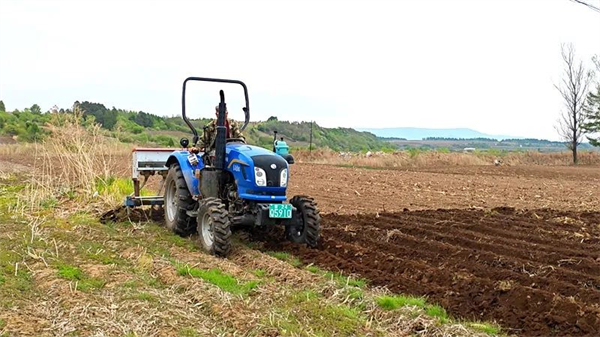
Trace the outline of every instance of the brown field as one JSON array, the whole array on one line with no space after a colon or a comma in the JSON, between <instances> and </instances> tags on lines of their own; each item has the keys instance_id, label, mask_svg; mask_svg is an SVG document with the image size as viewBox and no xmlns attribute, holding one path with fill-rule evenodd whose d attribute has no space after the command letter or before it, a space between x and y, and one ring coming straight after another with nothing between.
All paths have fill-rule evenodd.
<instances>
[{"instance_id":1,"label":"brown field","mask_svg":"<svg viewBox=\"0 0 600 337\"><path fill-rule=\"evenodd\" d=\"M492 165L464 166L428 166L391 169L374 169L352 168L310 164L297 164L291 168L290 194L307 194L317 198L322 212L343 214L362 212L374 213L388 211L401 211L405 208L412 209L461 208L481 207L486 208L508 206L523 209L553 208L563 210L600 210L600 166L502 166L496 167Z\"/></svg>"},{"instance_id":2,"label":"brown field","mask_svg":"<svg viewBox=\"0 0 600 337\"><path fill-rule=\"evenodd\" d=\"M600 325L600 167L562 167L540 166L508 167L481 166L459 167L432 167L407 170L374 170L302 164L294 167L291 193L306 193L316 198L323 213L323 243L317 251L287 244L270 244L269 249L284 249L306 261L330 268L356 273L379 285L404 293L427 296L447 308L451 314L466 318L496 321L516 335L599 335Z\"/></svg>"},{"instance_id":3,"label":"brown field","mask_svg":"<svg viewBox=\"0 0 600 337\"><path fill-rule=\"evenodd\" d=\"M600 327L600 166L516 166L508 167L480 166L428 167L403 170L380 170L302 164L293 167L292 193L308 193L316 198L324 215L323 244L317 251L291 245L273 245L269 247L287 250L312 263L359 274L373 282L404 293L428 296L443 305L453 314L471 319L494 320L518 335L598 335Z\"/></svg>"},{"instance_id":4,"label":"brown field","mask_svg":"<svg viewBox=\"0 0 600 337\"><path fill-rule=\"evenodd\" d=\"M594 336L600 333L600 165L577 166L543 165L441 165L439 161L415 162L390 168L358 168L306 162L292 165L289 196L300 194L310 195L318 201L323 220L322 242L318 249L310 249L273 240L262 240L266 249L290 252L306 263L313 263L325 269L342 271L365 277L372 286L385 287L394 292L428 297L430 301L441 304L451 315L460 319L497 322L506 333L529 336ZM5 150L0 161L0 170L21 171L32 167L19 150ZM115 159L116 166L113 171L125 176L129 169L129 153L121 152ZM549 162L561 162L564 158L553 155ZM462 154L449 154L460 156L459 162L470 159Z\"/></svg>"},{"instance_id":5,"label":"brown field","mask_svg":"<svg viewBox=\"0 0 600 337\"><path fill-rule=\"evenodd\" d=\"M395 292L425 296L446 308L450 314L472 320L496 321L510 333L529 336L597 335L600 323L600 262L597 258L600 254L600 212L559 212L542 210L518 212L513 209L495 209L490 211L453 209L455 210L428 210L393 213L350 215L325 214L323 218L324 224L322 245L316 250L289 244L277 244L275 240L268 241L267 248L287 251L308 262L331 269L354 273L371 280L372 285L385 286Z\"/></svg>"}]
</instances>

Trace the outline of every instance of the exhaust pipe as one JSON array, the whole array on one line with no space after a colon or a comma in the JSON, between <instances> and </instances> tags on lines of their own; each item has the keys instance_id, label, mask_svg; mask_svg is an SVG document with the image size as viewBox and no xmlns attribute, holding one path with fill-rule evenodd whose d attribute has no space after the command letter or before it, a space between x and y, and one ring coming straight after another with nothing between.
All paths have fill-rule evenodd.
<instances>
[{"instance_id":1,"label":"exhaust pipe","mask_svg":"<svg viewBox=\"0 0 600 337\"><path fill-rule=\"evenodd\" d=\"M223 170L225 166L226 142L226 136L225 117L226 105L224 99L224 94L223 90L220 90L220 102L218 107L218 111L215 144L215 160L212 167L203 167L201 178L199 182L199 186L201 193L204 198L209 197L220 197L220 193L222 184Z\"/></svg>"},{"instance_id":2,"label":"exhaust pipe","mask_svg":"<svg viewBox=\"0 0 600 337\"><path fill-rule=\"evenodd\" d=\"M225 166L225 156L226 152L225 148L226 144L226 138L225 115L226 107L223 89L219 91L220 99L219 108L217 122L217 132L215 142L215 161L214 165L216 170L223 170Z\"/></svg>"}]
</instances>

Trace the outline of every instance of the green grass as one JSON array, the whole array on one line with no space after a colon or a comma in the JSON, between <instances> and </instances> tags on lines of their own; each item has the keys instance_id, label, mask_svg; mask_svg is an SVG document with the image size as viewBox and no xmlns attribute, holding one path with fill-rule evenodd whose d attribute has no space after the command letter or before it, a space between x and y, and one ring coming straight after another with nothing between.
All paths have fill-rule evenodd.
<instances>
[{"instance_id":1,"label":"green grass","mask_svg":"<svg viewBox=\"0 0 600 337\"><path fill-rule=\"evenodd\" d=\"M11 217L13 216L12 212L9 212L10 208L16 205L18 201L18 194L26 185L6 185L1 183L6 180L0 180L0 216L0 220L5 221L11 221Z\"/></svg>"},{"instance_id":2,"label":"green grass","mask_svg":"<svg viewBox=\"0 0 600 337\"><path fill-rule=\"evenodd\" d=\"M82 280L84 279L84 275L82 271L77 267L72 266L68 265L60 265L58 268L58 273L60 277L71 280Z\"/></svg>"},{"instance_id":3,"label":"green grass","mask_svg":"<svg viewBox=\"0 0 600 337\"><path fill-rule=\"evenodd\" d=\"M135 280L128 280L122 284L122 287L132 289L136 288L142 285L141 284L141 283Z\"/></svg>"},{"instance_id":4,"label":"green grass","mask_svg":"<svg viewBox=\"0 0 600 337\"><path fill-rule=\"evenodd\" d=\"M54 197L51 196L41 201L40 206L44 209L51 209L55 208L58 204L58 200Z\"/></svg>"},{"instance_id":5,"label":"green grass","mask_svg":"<svg viewBox=\"0 0 600 337\"><path fill-rule=\"evenodd\" d=\"M253 274L258 277L262 277L261 278L265 276L266 275L266 271L263 269L255 269L254 271L253 269Z\"/></svg>"},{"instance_id":6,"label":"green grass","mask_svg":"<svg viewBox=\"0 0 600 337\"><path fill-rule=\"evenodd\" d=\"M65 264L60 264L58 267L58 275L62 278L73 281L77 281L77 289L83 291L87 291L93 289L101 288L105 285L105 281L101 279L97 278L89 278L82 270L77 267Z\"/></svg>"},{"instance_id":7,"label":"green grass","mask_svg":"<svg viewBox=\"0 0 600 337\"><path fill-rule=\"evenodd\" d=\"M376 303L382 308L386 310L393 310L407 306L415 306L424 310L426 315L436 318L442 323L446 323L450 320L446 311L444 308L436 304L427 304L426 299L422 297L418 297L401 295L395 295L393 296L381 296L376 299Z\"/></svg>"},{"instance_id":8,"label":"green grass","mask_svg":"<svg viewBox=\"0 0 600 337\"><path fill-rule=\"evenodd\" d=\"M351 288L347 290L347 295L350 299L357 300L361 300L364 298L364 294L363 290L356 288Z\"/></svg>"},{"instance_id":9,"label":"green grass","mask_svg":"<svg viewBox=\"0 0 600 337\"><path fill-rule=\"evenodd\" d=\"M290 263L290 264L295 267L299 267L303 264L299 258L295 257L290 254L286 252L267 251L266 254L276 258L283 261Z\"/></svg>"},{"instance_id":10,"label":"green grass","mask_svg":"<svg viewBox=\"0 0 600 337\"><path fill-rule=\"evenodd\" d=\"M178 332L178 336L183 337L199 337L201 336L197 331L196 329L189 327L183 327L185 328L181 328Z\"/></svg>"},{"instance_id":11,"label":"green grass","mask_svg":"<svg viewBox=\"0 0 600 337\"><path fill-rule=\"evenodd\" d=\"M20 264L16 267L17 259L21 260L16 254L12 254L9 252L0 252L0 299L6 298L14 296L18 296L28 291L32 288L32 279L31 275L24 265Z\"/></svg>"},{"instance_id":12,"label":"green grass","mask_svg":"<svg viewBox=\"0 0 600 337\"><path fill-rule=\"evenodd\" d=\"M427 305L425 309L426 314L429 316L437 318L441 323L445 323L449 321L448 315L445 309L442 307L438 305Z\"/></svg>"},{"instance_id":13,"label":"green grass","mask_svg":"<svg viewBox=\"0 0 600 337\"><path fill-rule=\"evenodd\" d=\"M208 270L195 268L191 268L187 265L181 265L177 267L178 275L185 276L189 275L193 277L200 278L222 289L223 290L233 294L246 295L252 291L258 285L258 281L250 281L245 283L241 283L232 276L224 273L220 270L215 268Z\"/></svg>"},{"instance_id":14,"label":"green grass","mask_svg":"<svg viewBox=\"0 0 600 337\"><path fill-rule=\"evenodd\" d=\"M497 326L493 324L485 322L466 322L465 325L472 328L483 332L490 335L497 335L499 334L501 329Z\"/></svg>"},{"instance_id":15,"label":"green grass","mask_svg":"<svg viewBox=\"0 0 600 337\"><path fill-rule=\"evenodd\" d=\"M292 301L295 303L301 303L305 301L308 301L320 298L321 296L320 294L312 290L304 290L306 291L301 291L297 293L295 293L292 297Z\"/></svg>"},{"instance_id":16,"label":"green grass","mask_svg":"<svg viewBox=\"0 0 600 337\"><path fill-rule=\"evenodd\" d=\"M193 241L187 238L184 238L178 235L173 234L171 233L167 233L170 235L165 236L165 239L169 242L177 246L190 249L194 249L196 247ZM159 229L164 231L164 229L158 226L154 226Z\"/></svg>"},{"instance_id":17,"label":"green grass","mask_svg":"<svg viewBox=\"0 0 600 337\"><path fill-rule=\"evenodd\" d=\"M366 320L358 308L342 304L334 304L325 302L321 295L311 290L296 293L288 297L282 307L275 308L277 313L282 315L276 315L277 319L273 321L268 320L265 324L277 327L280 335L287 336L355 336L360 334L361 327L365 326Z\"/></svg>"},{"instance_id":18,"label":"green grass","mask_svg":"<svg viewBox=\"0 0 600 337\"><path fill-rule=\"evenodd\" d=\"M89 279L85 279L79 283L78 282L77 288L83 291L87 291L93 289L103 288L106 282L103 280L96 278L87 278Z\"/></svg>"},{"instance_id":19,"label":"green grass","mask_svg":"<svg viewBox=\"0 0 600 337\"><path fill-rule=\"evenodd\" d=\"M376 299L376 303L382 308L386 310L394 310L406 306L416 306L420 308L424 308L426 304L426 300L422 297L418 297L399 295L392 296L381 296Z\"/></svg>"},{"instance_id":20,"label":"green grass","mask_svg":"<svg viewBox=\"0 0 600 337\"><path fill-rule=\"evenodd\" d=\"M440 323L444 324L454 321L449 316L446 310L438 304L428 304L424 297L419 297L400 295L395 295L393 296L381 296L376 298L376 303L385 310L393 310L407 306L414 306L423 309L426 315L435 318L437 318ZM491 335L497 335L501 329L496 325L485 322L462 322L463 325L473 328ZM415 313L415 317L420 314Z\"/></svg>"},{"instance_id":21,"label":"green grass","mask_svg":"<svg viewBox=\"0 0 600 337\"><path fill-rule=\"evenodd\" d=\"M132 194L134 190L133 183L132 179L124 178L117 178L113 176L109 176L105 178L97 178L95 182L95 188L99 195L109 195L124 196ZM142 196L147 196L154 194L150 191L143 188L140 192Z\"/></svg>"},{"instance_id":22,"label":"green grass","mask_svg":"<svg viewBox=\"0 0 600 337\"><path fill-rule=\"evenodd\" d=\"M281 252L269 251L265 253L280 260L285 261L289 260L291 256L289 253L283 252Z\"/></svg>"},{"instance_id":23,"label":"green grass","mask_svg":"<svg viewBox=\"0 0 600 337\"><path fill-rule=\"evenodd\" d=\"M0 237L0 307L8 305L14 300L22 297L33 288L33 281L32 276L28 269L23 263L23 256L18 252L26 252L26 244L30 244L32 248L36 248L39 242L37 239L32 245L28 239L25 239L29 237L28 228L25 221L18 221L9 218L7 222L2 221L0 231L11 233L12 238L9 236ZM6 213L0 210L0 218ZM0 209L3 209L7 205L1 204ZM3 194L0 194L0 198L4 198ZM10 199L11 195L6 196Z\"/></svg>"},{"instance_id":24,"label":"green grass","mask_svg":"<svg viewBox=\"0 0 600 337\"><path fill-rule=\"evenodd\" d=\"M191 239L182 237L167 230L161 225L151 222L144 226L143 231L151 234L157 238L152 244L149 244L143 240L136 240L136 243L145 245L148 250L156 255L169 258L171 254L169 250L173 245L191 250L196 250L198 245Z\"/></svg>"},{"instance_id":25,"label":"green grass","mask_svg":"<svg viewBox=\"0 0 600 337\"><path fill-rule=\"evenodd\" d=\"M78 211L70 216L68 218L69 221L78 225L82 225L99 227L104 226L99 222L98 218L88 213L86 213L82 211Z\"/></svg>"}]
</instances>

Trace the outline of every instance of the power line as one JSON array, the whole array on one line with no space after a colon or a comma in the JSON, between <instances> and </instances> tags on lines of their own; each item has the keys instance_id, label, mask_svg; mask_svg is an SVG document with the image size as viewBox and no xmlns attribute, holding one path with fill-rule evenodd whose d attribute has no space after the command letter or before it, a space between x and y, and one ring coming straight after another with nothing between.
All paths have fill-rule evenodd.
<instances>
[{"instance_id":1,"label":"power line","mask_svg":"<svg viewBox=\"0 0 600 337\"><path fill-rule=\"evenodd\" d=\"M584 5L597 12L600 13L600 8L594 6L583 1L577 0L569 0L571 1L580 4Z\"/></svg>"}]
</instances>

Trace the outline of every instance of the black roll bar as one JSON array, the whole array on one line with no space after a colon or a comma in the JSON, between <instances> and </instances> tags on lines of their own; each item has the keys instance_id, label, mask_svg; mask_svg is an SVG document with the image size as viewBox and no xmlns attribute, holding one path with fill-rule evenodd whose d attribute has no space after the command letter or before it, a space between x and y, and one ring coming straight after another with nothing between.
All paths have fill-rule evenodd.
<instances>
[{"instance_id":1,"label":"black roll bar","mask_svg":"<svg viewBox=\"0 0 600 337\"><path fill-rule=\"evenodd\" d=\"M186 86L187 82L190 81L213 82L238 84L242 86L244 91L245 103L246 106L241 109L244 111L245 118L244 123L241 128L242 132L246 127L249 122L250 115L249 114L249 100L247 86L243 82L238 80L220 79L215 78L193 77L189 77L184 80L183 84L182 97L182 117L185 122L191 130L194 135L193 140L193 144L196 145L199 139L198 132L187 117L186 114L185 102Z\"/></svg>"}]
</instances>

